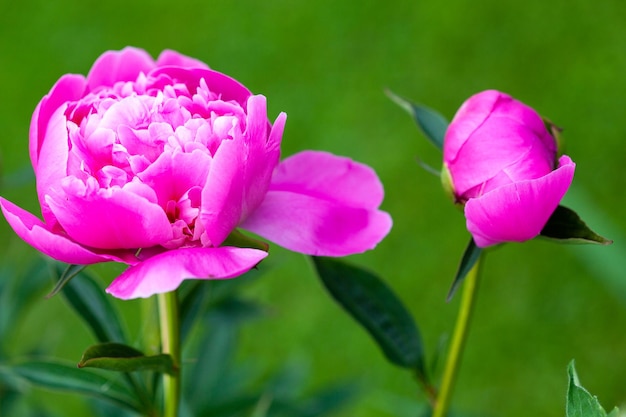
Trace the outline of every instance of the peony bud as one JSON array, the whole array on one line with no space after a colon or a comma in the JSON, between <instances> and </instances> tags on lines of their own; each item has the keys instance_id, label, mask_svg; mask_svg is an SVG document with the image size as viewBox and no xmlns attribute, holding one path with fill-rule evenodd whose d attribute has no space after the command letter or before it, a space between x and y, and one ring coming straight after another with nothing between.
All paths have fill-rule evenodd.
<instances>
[{"instance_id":1,"label":"peony bud","mask_svg":"<svg viewBox=\"0 0 626 417\"><path fill-rule=\"evenodd\" d=\"M537 237L570 186L576 166L569 157L564 155L557 159L557 142L547 129L544 122L535 110L501 92L490 90L471 96L460 108L446 131L443 148L444 156L444 178L453 194L456 202L464 206L467 227L479 247L485 247L505 242L522 242Z\"/></svg>"}]
</instances>

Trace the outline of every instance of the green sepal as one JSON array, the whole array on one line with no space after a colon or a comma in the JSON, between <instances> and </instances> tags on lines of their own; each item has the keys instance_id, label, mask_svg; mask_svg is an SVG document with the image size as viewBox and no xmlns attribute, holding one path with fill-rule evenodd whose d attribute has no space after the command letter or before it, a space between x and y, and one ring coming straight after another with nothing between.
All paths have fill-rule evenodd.
<instances>
[{"instance_id":1,"label":"green sepal","mask_svg":"<svg viewBox=\"0 0 626 417\"><path fill-rule=\"evenodd\" d=\"M589 393L586 389L582 387L575 369L574 361L572 360L568 366L568 374L569 380L567 393L566 412L566 417L607 417L607 413L600 404L597 398ZM609 415L611 417L616 417L619 413L616 407Z\"/></svg>"},{"instance_id":2,"label":"green sepal","mask_svg":"<svg viewBox=\"0 0 626 417\"><path fill-rule=\"evenodd\" d=\"M333 298L356 320L365 328L377 343L389 361L401 367L413 369L421 376L425 378L424 359L424 352L421 337L416 324L406 308L392 290L377 276L365 270L333 258L319 257L312 257L317 272L322 282Z\"/></svg>"},{"instance_id":3,"label":"green sepal","mask_svg":"<svg viewBox=\"0 0 626 417\"><path fill-rule=\"evenodd\" d=\"M447 296L447 301L449 302L466 276L479 259L483 250L475 244L474 238L471 238L469 243L464 252L456 274Z\"/></svg>"},{"instance_id":4,"label":"green sepal","mask_svg":"<svg viewBox=\"0 0 626 417\"><path fill-rule=\"evenodd\" d=\"M620 413L619 414L619 410L616 406L610 413L608 413L607 417L619 417Z\"/></svg>"},{"instance_id":5,"label":"green sepal","mask_svg":"<svg viewBox=\"0 0 626 417\"><path fill-rule=\"evenodd\" d=\"M260 240L250 237L235 229L229 235L222 244L221 246L229 246L243 248L247 248L258 249L267 252L269 251L269 244Z\"/></svg>"},{"instance_id":6,"label":"green sepal","mask_svg":"<svg viewBox=\"0 0 626 417\"><path fill-rule=\"evenodd\" d=\"M581 219L576 212L563 206L558 206L542 230L540 236L559 241L562 243L593 243L605 245L611 244L612 240L607 239L593 232Z\"/></svg>"},{"instance_id":7,"label":"green sepal","mask_svg":"<svg viewBox=\"0 0 626 417\"><path fill-rule=\"evenodd\" d=\"M89 367L121 372L131 372L148 370L172 375L177 372L171 356L167 354L161 354L150 356L146 356L140 351L132 347L118 343L102 343L87 348L78 364L79 368Z\"/></svg>"},{"instance_id":8,"label":"green sepal","mask_svg":"<svg viewBox=\"0 0 626 417\"><path fill-rule=\"evenodd\" d=\"M452 179L449 169L444 165L440 172L440 177L441 183L445 193L455 204L459 203L456 196ZM463 205L459 204L462 209Z\"/></svg>"},{"instance_id":9,"label":"green sepal","mask_svg":"<svg viewBox=\"0 0 626 417\"><path fill-rule=\"evenodd\" d=\"M68 364L64 362L48 360L25 361L11 366L11 371L16 375L28 381L33 384L44 388L79 393L107 400L131 410L143 411L138 399L132 395L132 390L127 386L119 382L117 378L107 377L89 370L83 370L76 368L75 364Z\"/></svg>"},{"instance_id":10,"label":"green sepal","mask_svg":"<svg viewBox=\"0 0 626 417\"><path fill-rule=\"evenodd\" d=\"M424 105L411 102L403 98L388 90L386 92L390 99L408 112L413 117L419 128L426 138L440 150L443 151L444 136L449 124L445 117L438 112Z\"/></svg>"},{"instance_id":11,"label":"green sepal","mask_svg":"<svg viewBox=\"0 0 626 417\"><path fill-rule=\"evenodd\" d=\"M557 147L557 152L555 162L558 166L558 157L564 154L564 141L561 133L562 133L563 129L555 124L549 119L545 117L542 117L545 126L548 131L555 140Z\"/></svg>"}]
</instances>

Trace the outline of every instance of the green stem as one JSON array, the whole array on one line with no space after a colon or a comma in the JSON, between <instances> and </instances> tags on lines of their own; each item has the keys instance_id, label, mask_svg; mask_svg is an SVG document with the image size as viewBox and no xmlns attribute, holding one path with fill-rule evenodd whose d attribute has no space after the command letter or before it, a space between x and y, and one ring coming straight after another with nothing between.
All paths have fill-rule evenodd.
<instances>
[{"instance_id":1,"label":"green stem","mask_svg":"<svg viewBox=\"0 0 626 417\"><path fill-rule=\"evenodd\" d=\"M173 375L163 374L163 394L164 408L163 417L177 417L180 398L180 361L181 357L180 348L180 336L179 321L178 300L176 291L166 293L158 294L159 316L161 335L162 352L171 355L177 372Z\"/></svg>"},{"instance_id":2,"label":"green stem","mask_svg":"<svg viewBox=\"0 0 626 417\"><path fill-rule=\"evenodd\" d=\"M455 383L469 329L469 325L474 307L476 298L482 254L467 275L465 279L463 292L453 336L446 361L441 387L433 412L432 417L445 417L449 407L452 395L453 388Z\"/></svg>"}]
</instances>

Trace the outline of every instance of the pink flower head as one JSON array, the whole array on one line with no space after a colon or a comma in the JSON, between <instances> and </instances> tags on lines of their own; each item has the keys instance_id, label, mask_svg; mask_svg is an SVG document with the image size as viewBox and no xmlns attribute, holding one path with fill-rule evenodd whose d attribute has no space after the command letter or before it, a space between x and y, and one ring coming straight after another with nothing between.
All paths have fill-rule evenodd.
<instances>
[{"instance_id":1,"label":"pink flower head","mask_svg":"<svg viewBox=\"0 0 626 417\"><path fill-rule=\"evenodd\" d=\"M382 185L373 170L361 164L323 152L305 151L279 162L280 146L286 115L282 112L272 124L267 120L265 96L251 94L243 85L198 61L172 51L164 51L155 62L144 50L128 48L107 52L98 58L87 77L65 74L35 108L30 131L30 157L35 173L43 221L1 197L0 205L7 220L20 237L40 251L60 261L79 265L117 260L131 266L106 289L116 297L127 299L175 290L185 278L230 278L246 272L268 255L262 250L229 246L223 243L239 226L292 250L311 255L340 256L371 250L391 229L391 217L378 209L383 197Z\"/></svg>"},{"instance_id":2,"label":"pink flower head","mask_svg":"<svg viewBox=\"0 0 626 417\"><path fill-rule=\"evenodd\" d=\"M557 144L555 139L548 131L542 119L535 110L503 93L490 89L470 97L460 108L446 131L444 142L444 167L457 202L464 204L467 227L479 248L510 241L521 242L537 237L571 184L576 166L568 156L561 156L557 161Z\"/></svg>"}]
</instances>

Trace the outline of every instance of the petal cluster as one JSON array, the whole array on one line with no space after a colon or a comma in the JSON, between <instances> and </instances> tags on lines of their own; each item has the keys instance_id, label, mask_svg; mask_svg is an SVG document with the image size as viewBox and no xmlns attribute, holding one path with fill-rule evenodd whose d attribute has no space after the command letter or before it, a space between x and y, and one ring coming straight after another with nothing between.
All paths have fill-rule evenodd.
<instances>
[{"instance_id":1,"label":"petal cluster","mask_svg":"<svg viewBox=\"0 0 626 417\"><path fill-rule=\"evenodd\" d=\"M478 246L485 247L505 242L521 242L534 238L539 234L565 194L573 179L575 165L569 157L563 156L557 159L557 143L535 110L505 94L494 90L488 90L470 97L460 108L449 126L444 139L444 169L450 181L456 202L464 205L467 227Z\"/></svg>"},{"instance_id":2,"label":"petal cluster","mask_svg":"<svg viewBox=\"0 0 626 417\"><path fill-rule=\"evenodd\" d=\"M375 246L391 228L391 217L378 209L382 199L382 187L374 172L362 164L321 152L304 152L280 162L280 144L287 115L282 112L272 124L267 117L265 96L254 95L234 79L208 68L204 63L172 51L164 51L155 62L144 50L130 48L104 53L94 64L87 77L65 74L37 106L31 122L29 152L35 174L43 221L1 197L0 206L7 220L19 236L40 251L65 263L86 264L109 261L124 262L130 266L107 290L119 298L145 297L174 289L186 278L230 278L249 270L268 254L262 250L224 246L227 237L240 226L290 249L309 254L337 256L365 251Z\"/></svg>"}]
</instances>

